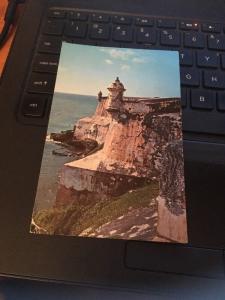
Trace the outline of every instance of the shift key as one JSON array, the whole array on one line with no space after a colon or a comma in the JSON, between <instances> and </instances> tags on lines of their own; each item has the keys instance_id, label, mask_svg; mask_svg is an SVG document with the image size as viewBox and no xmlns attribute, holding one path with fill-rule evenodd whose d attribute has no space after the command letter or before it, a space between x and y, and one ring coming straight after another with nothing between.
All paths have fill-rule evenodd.
<instances>
[{"instance_id":1,"label":"shift key","mask_svg":"<svg viewBox=\"0 0 225 300\"><path fill-rule=\"evenodd\" d=\"M28 88L28 92L33 93L34 93L53 94L56 78L54 75L48 74L42 74L32 73L29 81Z\"/></svg>"}]
</instances>

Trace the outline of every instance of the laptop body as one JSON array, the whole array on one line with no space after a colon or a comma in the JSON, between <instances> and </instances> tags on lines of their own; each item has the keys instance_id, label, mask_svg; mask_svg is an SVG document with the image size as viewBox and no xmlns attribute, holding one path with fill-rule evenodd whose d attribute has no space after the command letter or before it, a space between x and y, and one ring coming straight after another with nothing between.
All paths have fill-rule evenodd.
<instances>
[{"instance_id":1,"label":"laptop body","mask_svg":"<svg viewBox=\"0 0 225 300\"><path fill-rule=\"evenodd\" d=\"M200 73L199 86L193 88L204 89L205 71L216 77L217 73L223 74L223 46L218 46L211 41L213 33L221 45L223 41L223 29L209 28L213 24L223 24L223 3L219 1L212 3L168 3L132 2L112 3L100 1L94 3L87 1L29 1L26 8L7 64L1 82L0 90L1 100L1 109L4 113L1 129L4 145L2 149L1 170L1 234L3 243L1 249L1 273L6 275L81 283L119 286L128 288L133 285L137 288L147 288L157 281L162 282L168 278L172 285L181 276L190 276L191 280L202 280L207 283L219 278L219 286L223 288L224 276L224 185L224 110L220 100L223 96L223 85L207 87L206 90L217 94L212 108L194 107L192 98L192 83L183 82L183 86L188 94L183 110L185 177L187 200L188 245L177 245L132 241L80 238L72 238L64 236L34 236L29 233L31 218L43 149L48 117L33 120L25 118L21 111L22 101L36 50L42 36L41 30L50 10L72 10L90 13L97 12L111 15L120 14L136 17L141 16L176 20L177 28L153 28L158 31L171 30L185 34L189 29L180 29L181 24L199 24L198 33L205 36L204 48L198 45L184 46L183 36L180 46L174 46L178 50L186 48L194 55L192 65L181 66L186 80L187 70L194 76L196 70ZM199 66L197 59L200 51L220 54L218 66ZM84 39L79 39L79 43L89 43L102 45L137 48L135 43L109 41L101 42ZM175 49L170 45L161 45L159 36L156 45L150 46L150 49ZM203 24L209 25L203 30Z\"/></svg>"}]
</instances>

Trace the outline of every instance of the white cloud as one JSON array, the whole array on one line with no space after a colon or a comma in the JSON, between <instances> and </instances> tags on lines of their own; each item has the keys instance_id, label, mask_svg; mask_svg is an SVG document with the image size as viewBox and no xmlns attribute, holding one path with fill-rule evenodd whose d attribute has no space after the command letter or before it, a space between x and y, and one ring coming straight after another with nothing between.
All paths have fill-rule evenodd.
<instances>
[{"instance_id":1,"label":"white cloud","mask_svg":"<svg viewBox=\"0 0 225 300\"><path fill-rule=\"evenodd\" d=\"M128 65L121 65L121 70L125 71L130 70L130 66Z\"/></svg>"},{"instance_id":2,"label":"white cloud","mask_svg":"<svg viewBox=\"0 0 225 300\"><path fill-rule=\"evenodd\" d=\"M106 49L103 48L99 50L101 51L109 54L111 58L116 59L127 60L131 59L135 55L134 51L133 51L129 49L120 49L112 48Z\"/></svg>"},{"instance_id":3,"label":"white cloud","mask_svg":"<svg viewBox=\"0 0 225 300\"><path fill-rule=\"evenodd\" d=\"M108 59L105 60L105 61L107 64L112 65L113 64L112 60Z\"/></svg>"}]
</instances>

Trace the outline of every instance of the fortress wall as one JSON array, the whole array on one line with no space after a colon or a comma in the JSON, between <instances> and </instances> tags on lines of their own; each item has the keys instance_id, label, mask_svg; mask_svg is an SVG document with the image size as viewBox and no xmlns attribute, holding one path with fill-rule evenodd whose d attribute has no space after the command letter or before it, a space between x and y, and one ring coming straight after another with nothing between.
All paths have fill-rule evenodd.
<instances>
[{"instance_id":1,"label":"fortress wall","mask_svg":"<svg viewBox=\"0 0 225 300\"><path fill-rule=\"evenodd\" d=\"M163 114L167 113L168 115L175 114L176 119L180 108L176 111L176 106L174 109L174 101L177 102L177 98L173 101L169 99L161 101L159 99L155 100L150 99L142 101L124 101L124 105L121 108L121 112L116 112L110 113L106 110L107 102L108 98L104 97L102 101L97 106L95 114L91 117L86 117L79 120L76 125L76 129L74 134L76 139L85 139L87 138L96 140L100 144L104 143L105 138L107 141L107 133L111 123L116 120L120 127L119 115L123 113L128 113L129 123L128 125L124 124L123 128L124 132L120 134L120 140L123 141L124 140L123 136L126 137L132 137L137 136L142 131L144 126L140 124L140 120L143 122L145 116L156 113L158 117ZM173 128L174 131L177 127L177 130L176 136L180 131L180 127L178 126ZM118 139L118 134L114 134L114 138ZM172 112L170 108L172 102L173 110ZM135 142L131 140L130 144L135 144ZM112 127L110 130L110 134L112 134ZM132 130L137 132L130 132L127 132ZM125 127L129 125L130 129ZM139 118L139 124L137 123ZM131 124L135 122L137 124ZM115 124L112 125L115 127Z\"/></svg>"},{"instance_id":2,"label":"fortress wall","mask_svg":"<svg viewBox=\"0 0 225 300\"><path fill-rule=\"evenodd\" d=\"M76 139L83 139L87 138L96 140L100 144L104 144L103 151L99 157L94 159L98 164L95 168L104 171L114 172L123 174L149 177L156 176L164 149L168 143L173 142L182 138L182 134L180 126L181 121L179 111L175 109L167 111L171 104L166 103L162 105L158 99L158 103L151 112L148 101L145 103L141 102L125 103L130 108L137 113L126 113L113 112L106 117L103 117L96 114L92 117L87 117L79 120L76 125L76 129L75 133ZM91 155L89 160L87 156L81 167L89 169L93 159ZM101 101L99 105L101 114L104 108L104 103ZM125 114L125 120L120 120L120 114ZM163 106L160 112L158 105ZM77 165L75 161L74 167Z\"/></svg>"},{"instance_id":3,"label":"fortress wall","mask_svg":"<svg viewBox=\"0 0 225 300\"><path fill-rule=\"evenodd\" d=\"M106 109L107 105L107 101L108 99L107 97L103 97L101 101L98 103L94 116L109 117L109 114Z\"/></svg>"},{"instance_id":4,"label":"fortress wall","mask_svg":"<svg viewBox=\"0 0 225 300\"><path fill-rule=\"evenodd\" d=\"M140 121L134 120L128 120L130 121L126 124L119 123L115 121L110 124L109 130L105 138L104 151L106 159L102 161L102 165L107 169L113 169L110 165L111 161L115 161L115 171L121 169L121 173L125 172L136 174L136 176L147 176L148 172L151 167L151 159L146 159L147 157L150 158L152 151L154 151L154 142L145 143L142 133L143 133L143 127Z\"/></svg>"},{"instance_id":5,"label":"fortress wall","mask_svg":"<svg viewBox=\"0 0 225 300\"><path fill-rule=\"evenodd\" d=\"M116 197L121 195L127 192L127 191L135 189L142 186L146 183L146 178L138 178L135 176L130 176L118 174L113 174L105 172L100 172L95 170L91 170L80 168L73 168L66 164L62 169L59 188L57 194L55 206L66 204L70 204L76 201L81 201L85 202L102 200L107 199L111 197Z\"/></svg>"},{"instance_id":6,"label":"fortress wall","mask_svg":"<svg viewBox=\"0 0 225 300\"><path fill-rule=\"evenodd\" d=\"M110 125L109 129L105 137L105 141L103 150L104 152L104 157L98 157L101 161L101 169L110 170L113 172L112 167L112 161L115 162L114 166L115 172L119 171L123 174L126 172L133 175L150 177L158 175L160 160L167 145L172 142L180 141L181 139L180 119L178 114L156 115L152 113L149 113L150 122L149 126L144 121L146 115L139 115L137 119L130 119L124 124L120 122L113 121Z\"/></svg>"},{"instance_id":7,"label":"fortress wall","mask_svg":"<svg viewBox=\"0 0 225 300\"><path fill-rule=\"evenodd\" d=\"M79 120L76 124L76 129L74 133L74 137L77 139L91 139L95 140L100 144L104 143L104 140L108 130L109 126L110 123L112 119L110 114L109 114L105 108L107 98L104 98L98 105L96 109L95 114L91 117L86 117Z\"/></svg>"},{"instance_id":8,"label":"fortress wall","mask_svg":"<svg viewBox=\"0 0 225 300\"><path fill-rule=\"evenodd\" d=\"M105 137L108 131L110 123L109 119L104 118L100 117L96 117L95 119L85 118L79 120L76 125L76 129L74 135L75 139L82 140L87 139L91 139L95 140L100 144L104 143Z\"/></svg>"}]
</instances>

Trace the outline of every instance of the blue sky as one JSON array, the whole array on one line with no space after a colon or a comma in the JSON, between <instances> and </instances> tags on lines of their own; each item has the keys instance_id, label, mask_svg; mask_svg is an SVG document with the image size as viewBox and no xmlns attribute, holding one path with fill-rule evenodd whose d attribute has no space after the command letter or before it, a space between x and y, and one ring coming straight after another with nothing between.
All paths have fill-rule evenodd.
<instances>
[{"instance_id":1,"label":"blue sky","mask_svg":"<svg viewBox=\"0 0 225 300\"><path fill-rule=\"evenodd\" d=\"M174 51L148 50L137 49L102 47L73 44L63 42L55 90L56 92L70 93L96 96L101 89L105 97L107 94L107 88L118 76L126 89L125 96L142 97L180 97L180 83L179 60L178 52Z\"/></svg>"}]
</instances>

